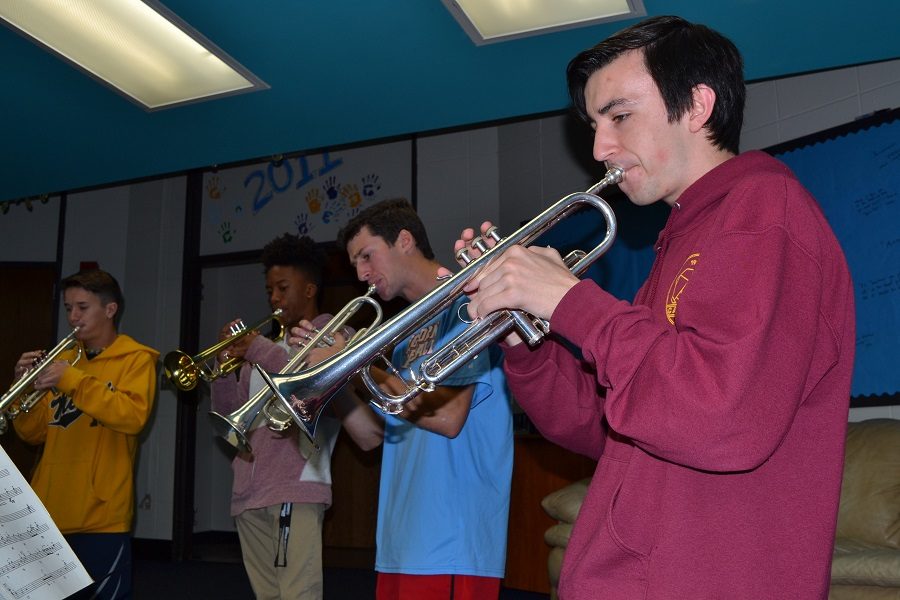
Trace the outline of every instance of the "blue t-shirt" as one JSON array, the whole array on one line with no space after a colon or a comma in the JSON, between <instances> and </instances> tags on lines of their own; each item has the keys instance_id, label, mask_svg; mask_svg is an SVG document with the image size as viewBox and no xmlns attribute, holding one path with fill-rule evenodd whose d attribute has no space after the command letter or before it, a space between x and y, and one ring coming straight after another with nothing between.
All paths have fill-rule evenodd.
<instances>
[{"instance_id":1,"label":"blue t-shirt","mask_svg":"<svg viewBox=\"0 0 900 600\"><path fill-rule=\"evenodd\" d=\"M388 573L421 574L461 574L500 578L504 576L510 488L513 459L512 421L510 396L502 370L500 350L494 346L490 352L485 351L447 378L442 385L451 386L475 385L470 412L459 435L452 439L421 429L402 419L386 415L378 510L376 571ZM467 325L457 315L466 298L461 299L396 347L393 356L393 364L406 375L410 365L417 366L426 356L462 331Z\"/></svg>"}]
</instances>

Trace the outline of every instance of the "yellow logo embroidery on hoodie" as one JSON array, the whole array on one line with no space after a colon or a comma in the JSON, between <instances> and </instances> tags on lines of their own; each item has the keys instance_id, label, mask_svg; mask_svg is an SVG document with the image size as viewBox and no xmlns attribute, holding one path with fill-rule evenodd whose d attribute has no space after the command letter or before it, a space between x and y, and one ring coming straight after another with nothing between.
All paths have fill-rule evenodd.
<instances>
[{"instance_id":1,"label":"yellow logo embroidery on hoodie","mask_svg":"<svg viewBox=\"0 0 900 600\"><path fill-rule=\"evenodd\" d=\"M667 293L665 310L667 319L670 324L674 325L676 320L677 307L680 296L685 289L699 260L700 253L694 253L687 257L677 275L671 284Z\"/></svg>"}]
</instances>

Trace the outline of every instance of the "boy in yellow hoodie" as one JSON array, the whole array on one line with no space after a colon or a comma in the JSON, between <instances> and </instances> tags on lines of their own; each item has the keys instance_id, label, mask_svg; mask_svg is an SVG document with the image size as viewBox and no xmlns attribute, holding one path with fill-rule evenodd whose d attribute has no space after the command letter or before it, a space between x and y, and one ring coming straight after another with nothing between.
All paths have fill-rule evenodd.
<instances>
[{"instance_id":1,"label":"boy in yellow hoodie","mask_svg":"<svg viewBox=\"0 0 900 600\"><path fill-rule=\"evenodd\" d=\"M78 329L76 336L83 351L82 359L72 366L76 350L67 351L43 370L34 382L35 389L50 391L27 413L22 413L13 421L17 434L30 444L44 444L43 453L32 478L31 485L95 582L75 597L116 599L131 598L131 548L130 533L134 509L133 473L139 435L147 421L155 395L157 351L117 332L125 300L116 279L102 270L88 270L74 274L61 282L68 325ZM43 351L24 352L15 366L16 379L28 372Z\"/></svg>"}]
</instances>

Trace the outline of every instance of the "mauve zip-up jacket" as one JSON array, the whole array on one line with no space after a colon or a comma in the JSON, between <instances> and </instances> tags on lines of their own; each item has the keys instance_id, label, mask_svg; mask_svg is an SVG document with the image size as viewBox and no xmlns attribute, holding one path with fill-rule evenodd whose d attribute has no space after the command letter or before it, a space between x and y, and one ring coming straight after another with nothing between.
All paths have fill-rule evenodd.
<instances>
[{"instance_id":1,"label":"mauve zip-up jacket","mask_svg":"<svg viewBox=\"0 0 900 600\"><path fill-rule=\"evenodd\" d=\"M332 491L330 483L322 481L308 481L300 479L308 461L300 450L300 434L294 424L285 432L275 432L262 423L263 417L258 417L259 422L249 433L253 454L236 453L232 461L233 479L231 503L231 515L236 516L245 511L291 502L332 505ZM234 373L213 381L211 387L211 408L223 415L227 415L247 402L250 396L251 364L259 364L269 373L279 373L288 363L290 356L282 344L274 342L263 336L258 336L249 346L245 355L246 363L241 367L239 379ZM311 321L315 327L321 328L329 322L331 315L322 313Z\"/></svg>"},{"instance_id":2,"label":"mauve zip-up jacket","mask_svg":"<svg viewBox=\"0 0 900 600\"><path fill-rule=\"evenodd\" d=\"M599 460L565 554L559 588L561 600L672 599L824 599L827 595L839 497L855 340L853 288L845 258L817 203L783 164L761 152L748 152L726 161L698 180L681 195L658 239L655 264L633 303L618 300L586 279L567 292L550 319L552 331L581 349L581 361L552 336L534 351L522 344L506 349L506 371L513 394L544 436L564 447Z\"/></svg>"}]
</instances>

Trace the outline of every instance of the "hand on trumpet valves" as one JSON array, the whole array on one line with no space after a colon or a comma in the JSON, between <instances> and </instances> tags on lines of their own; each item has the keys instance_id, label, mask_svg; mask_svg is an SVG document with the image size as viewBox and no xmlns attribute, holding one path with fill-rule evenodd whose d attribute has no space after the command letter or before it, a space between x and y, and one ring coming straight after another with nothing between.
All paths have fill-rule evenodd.
<instances>
[{"instance_id":1,"label":"hand on trumpet valves","mask_svg":"<svg viewBox=\"0 0 900 600\"><path fill-rule=\"evenodd\" d=\"M348 333L345 328L329 337L332 343L328 343L324 341L318 344L316 348L310 349L307 355L306 362L309 365L317 364L342 350L346 345L348 337ZM291 328L288 340L289 345L304 349L315 337L319 332L312 323L306 320L301 320L296 327Z\"/></svg>"},{"instance_id":2,"label":"hand on trumpet valves","mask_svg":"<svg viewBox=\"0 0 900 600\"><path fill-rule=\"evenodd\" d=\"M507 249L467 283L464 289L471 300L467 310L472 318L478 318L500 309L521 309L537 317L548 320L564 295L579 281L565 265L559 253L554 248L533 246L525 247L517 245ZM486 234L493 224L486 222L481 225L481 236L476 236L472 228L464 229L454 246L455 252L468 248L468 254L473 260L482 254L478 248L479 240L490 249L497 243Z\"/></svg>"},{"instance_id":3,"label":"hand on trumpet valves","mask_svg":"<svg viewBox=\"0 0 900 600\"><path fill-rule=\"evenodd\" d=\"M55 388L59 382L64 372L71 366L67 361L61 360L55 360L42 369L40 373L34 381L33 386L36 390L49 390Z\"/></svg>"},{"instance_id":4,"label":"hand on trumpet valves","mask_svg":"<svg viewBox=\"0 0 900 600\"><path fill-rule=\"evenodd\" d=\"M220 364L226 362L231 359L239 360L243 358L250 345L260 332L254 331L246 334L232 344L226 347L218 353L217 359ZM242 319L234 319L222 327L219 334L219 341L223 341L231 337L244 328Z\"/></svg>"},{"instance_id":5,"label":"hand on trumpet valves","mask_svg":"<svg viewBox=\"0 0 900 600\"><path fill-rule=\"evenodd\" d=\"M34 367L38 364L45 353L43 350L36 350L23 353L18 360L14 368L14 380L18 380L30 371Z\"/></svg>"},{"instance_id":6,"label":"hand on trumpet valves","mask_svg":"<svg viewBox=\"0 0 900 600\"><path fill-rule=\"evenodd\" d=\"M313 339L317 332L317 330L310 321L303 319L295 326L289 329L288 344L293 347L300 348L304 347Z\"/></svg>"}]
</instances>

